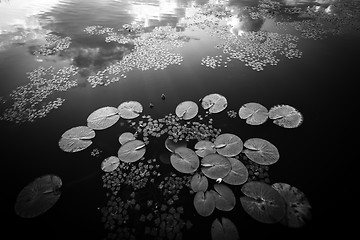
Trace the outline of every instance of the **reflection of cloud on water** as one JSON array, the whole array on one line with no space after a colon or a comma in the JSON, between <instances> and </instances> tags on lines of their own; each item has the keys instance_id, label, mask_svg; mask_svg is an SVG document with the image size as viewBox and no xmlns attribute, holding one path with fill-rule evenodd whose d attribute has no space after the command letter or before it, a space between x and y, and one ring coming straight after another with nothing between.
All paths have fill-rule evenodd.
<instances>
[{"instance_id":1,"label":"reflection of cloud on water","mask_svg":"<svg viewBox=\"0 0 360 240\"><path fill-rule=\"evenodd\" d=\"M134 19L135 22L142 22L144 23L143 27L158 26L163 24L160 23L164 22L170 25L175 26L179 19L179 18L183 17L185 13L185 8L181 7L178 1L172 0L160 0L153 3L149 3L149 1L139 2L132 4L131 8L128 12Z\"/></svg>"},{"instance_id":2,"label":"reflection of cloud on water","mask_svg":"<svg viewBox=\"0 0 360 240\"><path fill-rule=\"evenodd\" d=\"M20 45L26 44L27 42L42 39L47 32L43 27L49 23L49 19L42 19L39 15L50 10L59 3L59 0L50 0L46 1L36 0L29 1L25 0L13 0L0 5L0 51L5 50L9 47L17 44Z\"/></svg>"}]
</instances>

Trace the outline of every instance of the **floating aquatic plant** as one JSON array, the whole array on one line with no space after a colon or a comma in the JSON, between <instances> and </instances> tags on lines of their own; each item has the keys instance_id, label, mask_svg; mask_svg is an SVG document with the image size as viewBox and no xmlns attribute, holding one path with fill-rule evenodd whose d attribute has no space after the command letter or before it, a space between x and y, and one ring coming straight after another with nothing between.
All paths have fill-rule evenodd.
<instances>
[{"instance_id":1,"label":"floating aquatic plant","mask_svg":"<svg viewBox=\"0 0 360 240\"><path fill-rule=\"evenodd\" d=\"M130 141L121 146L118 151L118 157L121 161L128 162L135 162L142 158L144 155L146 150L145 145L145 143L139 140L134 140Z\"/></svg>"},{"instance_id":2,"label":"floating aquatic plant","mask_svg":"<svg viewBox=\"0 0 360 240\"><path fill-rule=\"evenodd\" d=\"M86 126L79 126L70 129L63 133L60 140L59 141L59 146L63 151L68 152L77 152L85 149L91 145L92 143L91 139L95 137L95 131L92 129Z\"/></svg>"},{"instance_id":3,"label":"floating aquatic plant","mask_svg":"<svg viewBox=\"0 0 360 240\"><path fill-rule=\"evenodd\" d=\"M173 167L180 172L185 173L192 173L196 171L199 166L199 159L195 152L192 150L188 148L184 147L180 147L175 149L174 153L170 156L170 161Z\"/></svg>"},{"instance_id":4,"label":"floating aquatic plant","mask_svg":"<svg viewBox=\"0 0 360 240\"><path fill-rule=\"evenodd\" d=\"M196 193L193 202L194 206L199 215L205 217L210 216L215 209L215 199L214 195L210 192L209 191L203 192L204 191L200 191Z\"/></svg>"},{"instance_id":5,"label":"floating aquatic plant","mask_svg":"<svg viewBox=\"0 0 360 240\"><path fill-rule=\"evenodd\" d=\"M128 142L136 139L133 133L129 132L125 132L123 133L119 136L119 140L118 138L120 144L123 145Z\"/></svg>"},{"instance_id":6,"label":"floating aquatic plant","mask_svg":"<svg viewBox=\"0 0 360 240\"><path fill-rule=\"evenodd\" d=\"M221 221L221 222L216 218L213 222L211 226L211 236L212 240L236 240L240 239L238 231L235 224L229 219L222 216Z\"/></svg>"},{"instance_id":7,"label":"floating aquatic plant","mask_svg":"<svg viewBox=\"0 0 360 240\"><path fill-rule=\"evenodd\" d=\"M302 114L293 107L292 107L288 105L278 105L280 106L275 106L270 109L269 112L269 118L275 120L272 122L279 126L286 128L295 128L301 125L301 124L303 120Z\"/></svg>"},{"instance_id":8,"label":"floating aquatic plant","mask_svg":"<svg viewBox=\"0 0 360 240\"><path fill-rule=\"evenodd\" d=\"M95 130L101 130L106 129L114 125L120 118L118 109L114 107L110 107L108 106L96 110L89 115L87 119L87 126Z\"/></svg>"},{"instance_id":9,"label":"floating aquatic plant","mask_svg":"<svg viewBox=\"0 0 360 240\"><path fill-rule=\"evenodd\" d=\"M213 93L215 94L210 94L206 96L203 98L201 103L203 108L205 109L209 109L209 112L212 113L218 113L224 110L227 106L227 99L223 96L219 94Z\"/></svg>"},{"instance_id":10,"label":"floating aquatic plant","mask_svg":"<svg viewBox=\"0 0 360 240\"><path fill-rule=\"evenodd\" d=\"M171 139L168 137L165 141L165 145L166 149L167 149L171 152L175 152L176 149L180 147L187 147L187 142L185 141L176 141L176 142Z\"/></svg>"},{"instance_id":11,"label":"floating aquatic plant","mask_svg":"<svg viewBox=\"0 0 360 240\"><path fill-rule=\"evenodd\" d=\"M201 174L197 173L196 173L192 176L190 184L191 188L194 192L198 192L203 191L201 192L206 192L206 191L208 187L208 181L206 177Z\"/></svg>"},{"instance_id":12,"label":"floating aquatic plant","mask_svg":"<svg viewBox=\"0 0 360 240\"><path fill-rule=\"evenodd\" d=\"M263 123L267 120L268 116L268 111L265 107L260 104L256 103L247 103L240 107L239 112L239 117L242 119L246 119L246 123L250 125L259 125Z\"/></svg>"},{"instance_id":13,"label":"floating aquatic plant","mask_svg":"<svg viewBox=\"0 0 360 240\"><path fill-rule=\"evenodd\" d=\"M285 201L286 207L286 211L285 218L281 219L280 223L286 226L293 228L298 228L303 227L306 223L308 221L312 218L310 210L311 206L304 193L295 187L290 185L286 183L275 183L271 186L282 196Z\"/></svg>"},{"instance_id":14,"label":"floating aquatic plant","mask_svg":"<svg viewBox=\"0 0 360 240\"><path fill-rule=\"evenodd\" d=\"M129 101L121 103L119 106L118 105L119 116L125 119L133 119L137 117L142 113L143 109L142 105L139 102L135 101Z\"/></svg>"},{"instance_id":15,"label":"floating aquatic plant","mask_svg":"<svg viewBox=\"0 0 360 240\"><path fill-rule=\"evenodd\" d=\"M241 139L237 136L233 134L227 133L219 135L215 140L214 143L217 153L226 157L232 157L237 155L242 151L243 147L243 143Z\"/></svg>"},{"instance_id":16,"label":"floating aquatic plant","mask_svg":"<svg viewBox=\"0 0 360 240\"><path fill-rule=\"evenodd\" d=\"M276 223L280 221L285 215L285 201L277 191L269 185L265 183L256 181L252 181L244 184L241 189L245 196L240 197L240 201L244 210L253 218L260 222L265 223Z\"/></svg>"},{"instance_id":17,"label":"floating aquatic plant","mask_svg":"<svg viewBox=\"0 0 360 240\"><path fill-rule=\"evenodd\" d=\"M239 160L235 158L228 158L231 164L231 169L229 173L223 179L224 182L229 184L232 185L240 185L244 183L248 180L248 176L249 174L247 169L243 163Z\"/></svg>"},{"instance_id":18,"label":"floating aquatic plant","mask_svg":"<svg viewBox=\"0 0 360 240\"><path fill-rule=\"evenodd\" d=\"M177 105L175 112L178 117L181 118L185 120L189 120L193 118L197 115L198 111L198 106L195 102L191 101L185 101Z\"/></svg>"},{"instance_id":19,"label":"floating aquatic plant","mask_svg":"<svg viewBox=\"0 0 360 240\"><path fill-rule=\"evenodd\" d=\"M252 138L245 141L244 145L246 149L243 151L248 158L258 164L263 165L270 165L275 163L279 160L280 156L278 150L273 144L266 140L259 138Z\"/></svg>"},{"instance_id":20,"label":"floating aquatic plant","mask_svg":"<svg viewBox=\"0 0 360 240\"><path fill-rule=\"evenodd\" d=\"M103 162L101 164L101 169L105 172L110 172L114 171L120 164L120 161L118 157L114 156L111 156L103 160Z\"/></svg>"},{"instance_id":21,"label":"floating aquatic plant","mask_svg":"<svg viewBox=\"0 0 360 240\"><path fill-rule=\"evenodd\" d=\"M213 186L215 190L211 190L211 193L214 195L215 199L215 207L220 210L223 211L230 211L234 208L236 204L236 200L235 196L233 192L229 187L224 184L214 184L214 186Z\"/></svg>"},{"instance_id":22,"label":"floating aquatic plant","mask_svg":"<svg viewBox=\"0 0 360 240\"><path fill-rule=\"evenodd\" d=\"M207 140L200 140L202 141L198 141L195 145L194 148L198 150L195 151L199 157L204 157L210 154L215 153L216 153L215 144Z\"/></svg>"},{"instance_id":23,"label":"floating aquatic plant","mask_svg":"<svg viewBox=\"0 0 360 240\"><path fill-rule=\"evenodd\" d=\"M210 154L204 157L201 161L201 166L202 166L201 170L204 175L211 179L218 180L216 179L223 178L228 175L231 170L231 164L229 160L225 157L221 155L214 153L215 154Z\"/></svg>"},{"instance_id":24,"label":"floating aquatic plant","mask_svg":"<svg viewBox=\"0 0 360 240\"><path fill-rule=\"evenodd\" d=\"M14 206L15 212L19 216L25 218L31 218L36 217L44 213L54 206L59 199L61 195L59 189L62 185L62 181L61 178L55 175L50 175L40 176L42 177L37 178L22 189L18 195Z\"/></svg>"}]
</instances>

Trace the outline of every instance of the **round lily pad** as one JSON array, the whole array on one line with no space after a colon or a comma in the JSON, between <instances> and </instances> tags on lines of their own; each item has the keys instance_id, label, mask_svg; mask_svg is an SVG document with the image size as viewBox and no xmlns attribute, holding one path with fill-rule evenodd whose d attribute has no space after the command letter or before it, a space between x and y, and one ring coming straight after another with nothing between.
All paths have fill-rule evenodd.
<instances>
[{"instance_id":1,"label":"round lily pad","mask_svg":"<svg viewBox=\"0 0 360 240\"><path fill-rule=\"evenodd\" d=\"M269 110L269 118L271 119L275 119L273 123L279 126L286 128L295 128L299 126L300 126L303 121L303 119L302 114L293 107L292 107L288 105L278 105L280 106L275 106Z\"/></svg>"},{"instance_id":2,"label":"round lily pad","mask_svg":"<svg viewBox=\"0 0 360 240\"><path fill-rule=\"evenodd\" d=\"M271 186L282 196L285 201L286 207L286 213L285 218L281 219L280 223L286 226L293 228L299 228L304 226L307 222L311 220L312 217L311 212L311 206L304 193L295 187L291 186L286 183L275 183Z\"/></svg>"},{"instance_id":3,"label":"round lily pad","mask_svg":"<svg viewBox=\"0 0 360 240\"><path fill-rule=\"evenodd\" d=\"M169 137L165 140L165 144L166 150L167 148L170 152L174 152L176 148L183 147L187 147L187 142L185 141L179 141L175 142L171 139Z\"/></svg>"},{"instance_id":4,"label":"round lily pad","mask_svg":"<svg viewBox=\"0 0 360 240\"><path fill-rule=\"evenodd\" d=\"M103 162L101 164L101 169L106 172L111 172L115 170L120 164L120 161L118 157L115 156L111 156L103 160Z\"/></svg>"},{"instance_id":5,"label":"round lily pad","mask_svg":"<svg viewBox=\"0 0 360 240\"><path fill-rule=\"evenodd\" d=\"M60 140L58 144L61 149L66 152L77 152L85 149L91 145L92 143L91 139L95 137L95 131L92 129L86 126L79 126L70 129L63 133Z\"/></svg>"},{"instance_id":6,"label":"round lily pad","mask_svg":"<svg viewBox=\"0 0 360 240\"><path fill-rule=\"evenodd\" d=\"M252 138L247 140L244 144L245 148L248 148L243 151L248 158L254 162L261 165L270 165L275 163L279 160L280 156L277 148L272 144L266 140L259 138Z\"/></svg>"},{"instance_id":7,"label":"round lily pad","mask_svg":"<svg viewBox=\"0 0 360 240\"><path fill-rule=\"evenodd\" d=\"M123 145L128 142L136 139L133 133L129 132L125 132L123 133L119 136L119 140L118 138L120 144Z\"/></svg>"},{"instance_id":8,"label":"round lily pad","mask_svg":"<svg viewBox=\"0 0 360 240\"><path fill-rule=\"evenodd\" d=\"M203 191L204 193L207 190L208 186L208 181L206 177L198 173L195 173L192 178L190 183L191 189L195 192Z\"/></svg>"},{"instance_id":9,"label":"round lily pad","mask_svg":"<svg viewBox=\"0 0 360 240\"><path fill-rule=\"evenodd\" d=\"M231 170L231 164L229 160L225 157L221 155L214 153L216 154L210 154L204 157L201 161L201 166L202 166L201 170L204 175L212 179L224 178L227 174L228 175Z\"/></svg>"},{"instance_id":10,"label":"round lily pad","mask_svg":"<svg viewBox=\"0 0 360 240\"><path fill-rule=\"evenodd\" d=\"M95 130L101 130L106 129L110 127L116 123L119 119L120 117L118 113L118 109L114 107L111 107L107 106L96 110L89 115L87 119L87 126Z\"/></svg>"},{"instance_id":11,"label":"round lily pad","mask_svg":"<svg viewBox=\"0 0 360 240\"><path fill-rule=\"evenodd\" d=\"M129 101L121 103L119 106L118 105L119 116L125 119L133 119L137 117L142 113L143 109L142 105L139 102L135 101Z\"/></svg>"},{"instance_id":12,"label":"round lily pad","mask_svg":"<svg viewBox=\"0 0 360 240\"><path fill-rule=\"evenodd\" d=\"M224 184L214 184L214 187L215 191L213 190L211 190L215 198L215 207L220 210L223 211L230 211L234 208L236 204L236 200L235 196L233 192L229 187Z\"/></svg>"},{"instance_id":13,"label":"round lily pad","mask_svg":"<svg viewBox=\"0 0 360 240\"><path fill-rule=\"evenodd\" d=\"M121 161L126 162L135 162L137 161L144 156L146 150L145 145L145 143L139 140L134 140L130 141L121 146L118 151L118 157Z\"/></svg>"},{"instance_id":14,"label":"round lily pad","mask_svg":"<svg viewBox=\"0 0 360 240\"><path fill-rule=\"evenodd\" d=\"M259 125L265 122L268 118L268 111L265 107L260 104L256 103L245 103L239 110L239 117L242 119L246 119L246 123L252 125Z\"/></svg>"},{"instance_id":15,"label":"round lily pad","mask_svg":"<svg viewBox=\"0 0 360 240\"><path fill-rule=\"evenodd\" d=\"M18 216L25 218L31 218L36 217L44 213L54 206L54 205L59 199L61 195L59 189L62 185L62 180L58 176L52 175L46 175L36 179L23 188L18 195L14 206L15 212Z\"/></svg>"},{"instance_id":16,"label":"round lily pad","mask_svg":"<svg viewBox=\"0 0 360 240\"><path fill-rule=\"evenodd\" d=\"M170 161L173 167L178 171L184 173L192 173L196 171L199 166L199 159L195 152L192 150L188 148L184 147L180 147L175 149L174 153L170 156Z\"/></svg>"},{"instance_id":17,"label":"round lily pad","mask_svg":"<svg viewBox=\"0 0 360 240\"><path fill-rule=\"evenodd\" d=\"M210 94L206 96L202 99L202 107L205 109L209 109L209 112L212 113L218 113L226 109L227 105L227 99L223 96L219 94L213 93L215 94Z\"/></svg>"},{"instance_id":18,"label":"round lily pad","mask_svg":"<svg viewBox=\"0 0 360 240\"><path fill-rule=\"evenodd\" d=\"M243 143L241 139L237 136L233 134L227 133L219 135L215 140L214 143L217 153L226 157L232 157L237 155L242 151L243 147Z\"/></svg>"},{"instance_id":19,"label":"round lily pad","mask_svg":"<svg viewBox=\"0 0 360 240\"><path fill-rule=\"evenodd\" d=\"M194 148L198 150L195 151L199 157L204 157L209 154L214 153L216 153L215 144L209 141L205 140L201 140L195 144Z\"/></svg>"},{"instance_id":20,"label":"round lily pad","mask_svg":"<svg viewBox=\"0 0 360 240\"><path fill-rule=\"evenodd\" d=\"M221 221L221 222L216 218L213 222L211 228L211 236L212 240L238 240L240 239L238 231L235 225L230 219L223 217L222 216Z\"/></svg>"},{"instance_id":21,"label":"round lily pad","mask_svg":"<svg viewBox=\"0 0 360 240\"><path fill-rule=\"evenodd\" d=\"M231 164L231 169L228 175L226 175L223 179L224 182L233 185L240 185L244 183L248 180L248 171L244 164L240 161L234 158L228 158Z\"/></svg>"},{"instance_id":22,"label":"round lily pad","mask_svg":"<svg viewBox=\"0 0 360 240\"><path fill-rule=\"evenodd\" d=\"M177 105L175 112L178 117L184 119L184 120L188 120L193 118L197 115L198 111L198 106L195 102L191 101L185 101Z\"/></svg>"},{"instance_id":23,"label":"round lily pad","mask_svg":"<svg viewBox=\"0 0 360 240\"><path fill-rule=\"evenodd\" d=\"M205 193L202 191L200 191L195 194L193 203L195 208L199 215L203 216L204 217L210 216L215 209L215 198L211 192L207 191Z\"/></svg>"},{"instance_id":24,"label":"round lily pad","mask_svg":"<svg viewBox=\"0 0 360 240\"><path fill-rule=\"evenodd\" d=\"M240 197L240 201L244 210L253 218L260 222L265 223L275 223L280 221L285 215L285 201L277 191L269 185L265 183L256 181L246 182L242 187L241 190L246 196Z\"/></svg>"}]
</instances>

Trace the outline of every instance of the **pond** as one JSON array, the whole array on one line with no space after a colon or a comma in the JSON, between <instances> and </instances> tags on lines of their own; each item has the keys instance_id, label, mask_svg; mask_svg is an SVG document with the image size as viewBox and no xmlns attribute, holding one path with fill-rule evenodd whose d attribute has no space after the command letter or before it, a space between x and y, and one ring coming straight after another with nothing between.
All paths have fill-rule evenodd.
<instances>
[{"instance_id":1,"label":"pond","mask_svg":"<svg viewBox=\"0 0 360 240\"><path fill-rule=\"evenodd\" d=\"M39 239L167 239L238 239L246 237L306 237L329 228L340 230L341 218L347 215L340 207L339 197L350 193L341 180L348 178L347 169L340 169L336 134L342 130L338 111L349 101L345 93L354 89L348 76L356 73L360 23L360 3L356 0L127 0L1 0L0 6L0 129L2 133L3 169L1 176L4 189L1 199L5 218L5 230L11 230L12 239L35 237Z\"/></svg>"}]
</instances>

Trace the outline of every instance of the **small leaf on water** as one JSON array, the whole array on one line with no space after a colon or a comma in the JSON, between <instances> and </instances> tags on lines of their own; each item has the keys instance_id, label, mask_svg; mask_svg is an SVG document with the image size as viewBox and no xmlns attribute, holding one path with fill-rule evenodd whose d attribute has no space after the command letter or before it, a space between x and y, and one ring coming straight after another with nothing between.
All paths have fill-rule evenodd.
<instances>
[{"instance_id":1,"label":"small leaf on water","mask_svg":"<svg viewBox=\"0 0 360 240\"><path fill-rule=\"evenodd\" d=\"M207 191L205 193L202 191L200 191L195 194L193 203L195 208L199 215L203 216L204 217L210 216L215 209L215 198L211 192Z\"/></svg>"},{"instance_id":2,"label":"small leaf on water","mask_svg":"<svg viewBox=\"0 0 360 240\"><path fill-rule=\"evenodd\" d=\"M178 117L184 119L184 120L188 120L193 118L197 115L198 111L198 106L195 102L189 101L185 101L177 105L175 112Z\"/></svg>"},{"instance_id":3,"label":"small leaf on water","mask_svg":"<svg viewBox=\"0 0 360 240\"><path fill-rule=\"evenodd\" d=\"M119 106L118 105L119 116L125 119L133 119L137 117L142 113L143 109L142 105L139 102L135 101L129 101L121 103Z\"/></svg>"},{"instance_id":4,"label":"small leaf on water","mask_svg":"<svg viewBox=\"0 0 360 240\"><path fill-rule=\"evenodd\" d=\"M256 103L245 103L239 110L239 117L242 119L246 119L246 123L252 125L259 125L265 122L268 118L268 111L265 107L260 104Z\"/></svg>"},{"instance_id":5,"label":"small leaf on water","mask_svg":"<svg viewBox=\"0 0 360 240\"><path fill-rule=\"evenodd\" d=\"M253 218L263 223L275 223L280 221L285 215L285 201L277 191L269 185L265 183L256 181L246 182L242 187L241 190L246 196L241 197L240 200L244 210Z\"/></svg>"},{"instance_id":6,"label":"small leaf on water","mask_svg":"<svg viewBox=\"0 0 360 240\"><path fill-rule=\"evenodd\" d=\"M232 157L237 155L242 151L243 147L243 143L241 139L237 136L233 134L227 133L219 135L215 140L214 143L217 153L226 157Z\"/></svg>"},{"instance_id":7,"label":"small leaf on water","mask_svg":"<svg viewBox=\"0 0 360 240\"><path fill-rule=\"evenodd\" d=\"M212 113L218 113L226 109L227 105L227 99L223 96L219 94L213 93L215 94L210 94L206 96L202 99L202 107L205 109L209 109L209 112Z\"/></svg>"},{"instance_id":8,"label":"small leaf on water","mask_svg":"<svg viewBox=\"0 0 360 240\"><path fill-rule=\"evenodd\" d=\"M204 157L201 161L202 168L201 169L202 173L206 176L212 179L216 180L216 179L225 177L230 171L231 169L231 164L229 160L225 157L221 155L214 153L216 154L210 154Z\"/></svg>"},{"instance_id":9,"label":"small leaf on water","mask_svg":"<svg viewBox=\"0 0 360 240\"><path fill-rule=\"evenodd\" d=\"M118 109L114 107L111 107L107 106L96 110L89 115L87 119L87 126L95 130L102 130L110 127L116 123L119 119L120 117L118 113Z\"/></svg>"},{"instance_id":10,"label":"small leaf on water","mask_svg":"<svg viewBox=\"0 0 360 240\"><path fill-rule=\"evenodd\" d=\"M21 217L26 218L31 218L36 217L44 213L54 206L54 205L59 199L61 195L59 189L62 185L62 180L58 176L49 174L38 178L33 181L23 188L18 195L14 206L16 214Z\"/></svg>"},{"instance_id":11,"label":"small leaf on water","mask_svg":"<svg viewBox=\"0 0 360 240\"><path fill-rule=\"evenodd\" d=\"M133 162L137 161L143 157L147 148L144 147L145 143L139 140L133 140L131 141L130 141L121 146L118 151L118 157L121 161L126 162Z\"/></svg>"},{"instance_id":12,"label":"small leaf on water","mask_svg":"<svg viewBox=\"0 0 360 240\"><path fill-rule=\"evenodd\" d=\"M173 167L180 172L185 173L192 173L196 171L199 166L199 159L195 152L192 150L188 148L184 147L180 147L175 149L174 153L170 156L170 161Z\"/></svg>"},{"instance_id":13,"label":"small leaf on water","mask_svg":"<svg viewBox=\"0 0 360 240\"><path fill-rule=\"evenodd\" d=\"M285 226L293 228L298 228L303 227L306 223L312 219L312 215L310 210L311 206L304 193L298 189L286 183L275 183L271 186L283 197L286 205L286 212L285 217L279 222Z\"/></svg>"},{"instance_id":14,"label":"small leaf on water","mask_svg":"<svg viewBox=\"0 0 360 240\"><path fill-rule=\"evenodd\" d=\"M211 228L211 234L212 240L239 240L239 234L237 229L235 225L230 219L223 217L222 216L221 221L221 222L216 218L213 222Z\"/></svg>"},{"instance_id":15,"label":"small leaf on water","mask_svg":"<svg viewBox=\"0 0 360 240\"><path fill-rule=\"evenodd\" d=\"M246 149L243 151L248 158L254 162L261 165L270 165L275 163L279 160L280 156L277 148L272 144L266 140L259 138L252 138L245 141L244 145Z\"/></svg>"}]
</instances>

